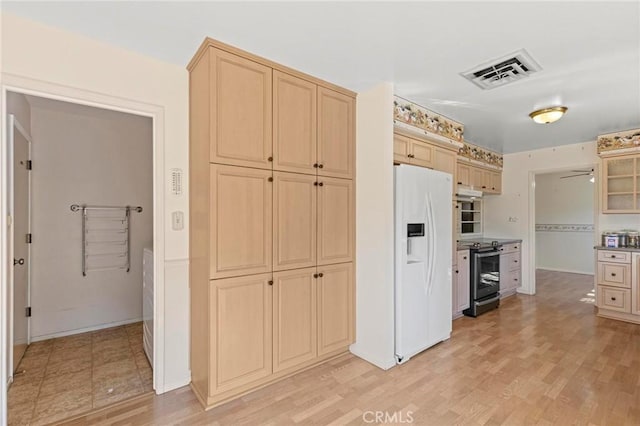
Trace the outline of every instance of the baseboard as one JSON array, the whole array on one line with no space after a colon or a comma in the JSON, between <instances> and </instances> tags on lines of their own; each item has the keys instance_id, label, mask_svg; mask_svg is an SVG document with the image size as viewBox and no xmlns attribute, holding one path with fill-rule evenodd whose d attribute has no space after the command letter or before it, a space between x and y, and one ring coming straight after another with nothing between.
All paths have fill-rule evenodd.
<instances>
[{"instance_id":1,"label":"baseboard","mask_svg":"<svg viewBox=\"0 0 640 426\"><path fill-rule=\"evenodd\" d=\"M357 344L354 344L349 347L350 352L360 358L384 370L388 370L396 365L396 361L393 357L390 359L384 360L360 350L357 346Z\"/></svg>"},{"instance_id":2,"label":"baseboard","mask_svg":"<svg viewBox=\"0 0 640 426\"><path fill-rule=\"evenodd\" d=\"M555 272L561 272L578 274L585 275L589 275L593 276L595 274L592 272L580 271L567 269L557 268L541 267L537 267L536 270L543 270Z\"/></svg>"},{"instance_id":3,"label":"baseboard","mask_svg":"<svg viewBox=\"0 0 640 426\"><path fill-rule=\"evenodd\" d=\"M35 342L55 338L63 337L71 335L79 334L109 328L143 321L142 317L139 318L131 319L88 327L84 328L65 331L32 337L30 341Z\"/></svg>"}]
</instances>

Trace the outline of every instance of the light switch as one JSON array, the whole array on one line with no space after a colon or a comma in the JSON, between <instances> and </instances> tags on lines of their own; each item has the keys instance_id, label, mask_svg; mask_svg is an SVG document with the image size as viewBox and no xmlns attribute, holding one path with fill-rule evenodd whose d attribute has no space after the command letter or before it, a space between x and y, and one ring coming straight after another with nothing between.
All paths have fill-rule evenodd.
<instances>
[{"instance_id":1,"label":"light switch","mask_svg":"<svg viewBox=\"0 0 640 426\"><path fill-rule=\"evenodd\" d=\"M175 230L180 230L184 229L184 213L181 211L174 211L176 212L172 212L172 229Z\"/></svg>"}]
</instances>

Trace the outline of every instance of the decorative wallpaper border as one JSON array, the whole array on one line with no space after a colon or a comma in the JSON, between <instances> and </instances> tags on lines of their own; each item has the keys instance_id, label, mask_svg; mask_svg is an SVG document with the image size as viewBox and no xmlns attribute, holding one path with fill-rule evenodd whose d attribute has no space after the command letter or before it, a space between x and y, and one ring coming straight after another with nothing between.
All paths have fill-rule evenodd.
<instances>
[{"instance_id":1,"label":"decorative wallpaper border","mask_svg":"<svg viewBox=\"0 0 640 426\"><path fill-rule=\"evenodd\" d=\"M631 150L640 150L640 128L626 131L611 133L598 136L597 143L597 150L598 154L605 152L624 150L626 151Z\"/></svg>"},{"instance_id":2,"label":"decorative wallpaper border","mask_svg":"<svg viewBox=\"0 0 640 426\"><path fill-rule=\"evenodd\" d=\"M535 224L535 232L594 232L594 224Z\"/></svg>"},{"instance_id":3,"label":"decorative wallpaper border","mask_svg":"<svg viewBox=\"0 0 640 426\"><path fill-rule=\"evenodd\" d=\"M463 124L450 119L400 97L394 95L394 120L396 120L427 131L462 142L463 138L464 128Z\"/></svg>"},{"instance_id":4,"label":"decorative wallpaper border","mask_svg":"<svg viewBox=\"0 0 640 426\"><path fill-rule=\"evenodd\" d=\"M464 146L459 149L458 155L462 157L468 158L472 160L478 161L502 169L503 165L503 155L475 145L469 143L465 141Z\"/></svg>"}]
</instances>

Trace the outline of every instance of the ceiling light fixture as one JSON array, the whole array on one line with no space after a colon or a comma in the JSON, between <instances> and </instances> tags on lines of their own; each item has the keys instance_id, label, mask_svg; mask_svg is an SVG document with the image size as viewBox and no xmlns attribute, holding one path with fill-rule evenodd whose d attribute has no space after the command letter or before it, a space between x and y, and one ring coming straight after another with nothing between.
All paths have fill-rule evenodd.
<instances>
[{"instance_id":1,"label":"ceiling light fixture","mask_svg":"<svg viewBox=\"0 0 640 426\"><path fill-rule=\"evenodd\" d=\"M557 106L555 107L545 108L531 112L529 115L536 123L543 124L549 124L554 122L560 119L564 115L567 110L567 107L561 106Z\"/></svg>"}]
</instances>

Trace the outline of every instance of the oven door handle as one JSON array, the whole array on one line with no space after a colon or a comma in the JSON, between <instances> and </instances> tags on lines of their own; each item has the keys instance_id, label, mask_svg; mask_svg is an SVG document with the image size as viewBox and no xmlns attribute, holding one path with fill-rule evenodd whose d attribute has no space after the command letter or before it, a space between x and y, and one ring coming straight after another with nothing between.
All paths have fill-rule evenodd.
<instances>
[{"instance_id":1,"label":"oven door handle","mask_svg":"<svg viewBox=\"0 0 640 426\"><path fill-rule=\"evenodd\" d=\"M495 301L500 299L500 293L497 293L496 296L490 299L480 302L475 302L476 306L482 306L495 302Z\"/></svg>"}]
</instances>

